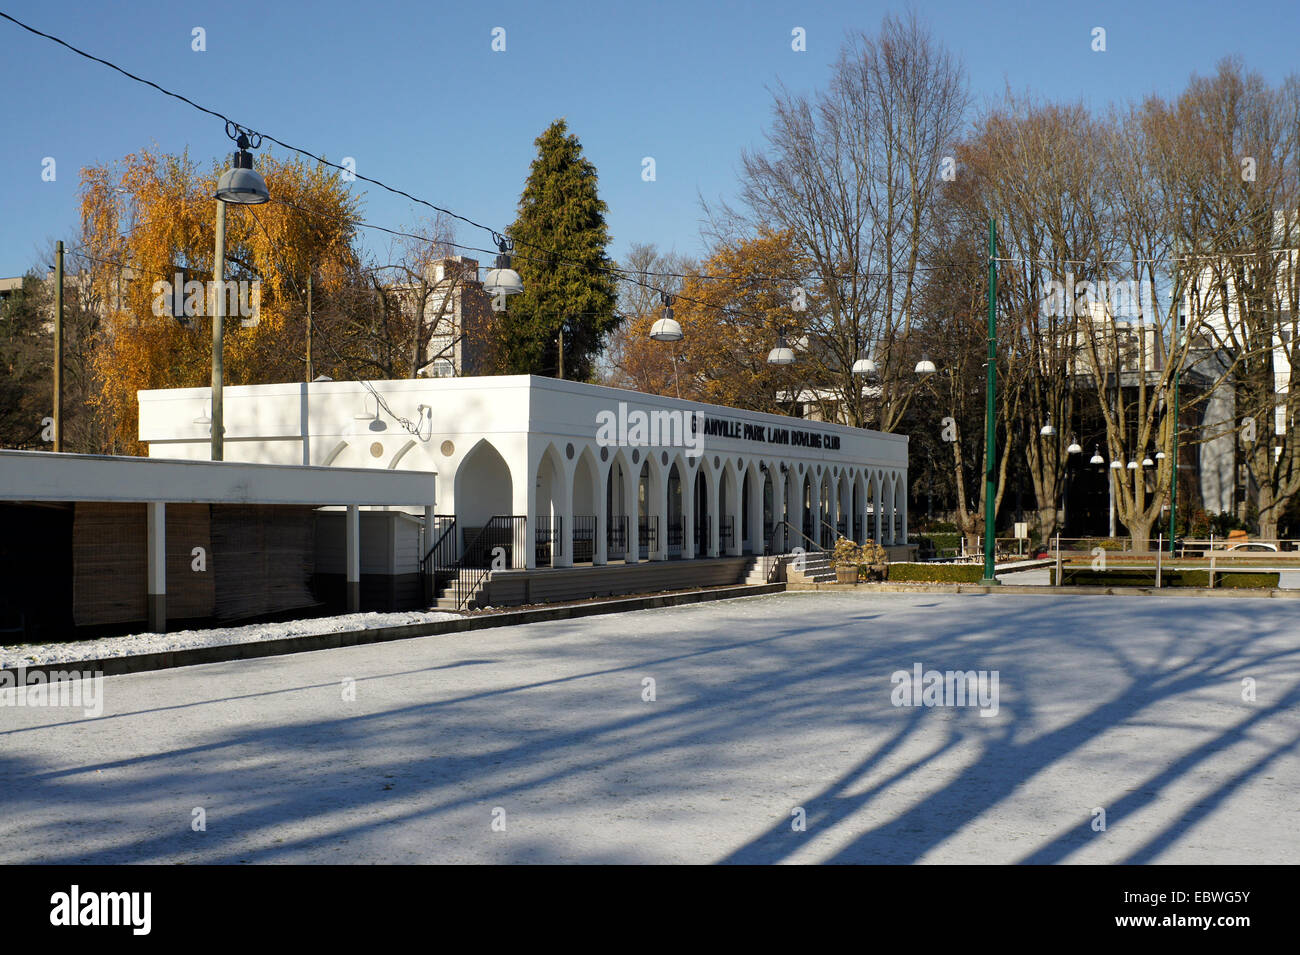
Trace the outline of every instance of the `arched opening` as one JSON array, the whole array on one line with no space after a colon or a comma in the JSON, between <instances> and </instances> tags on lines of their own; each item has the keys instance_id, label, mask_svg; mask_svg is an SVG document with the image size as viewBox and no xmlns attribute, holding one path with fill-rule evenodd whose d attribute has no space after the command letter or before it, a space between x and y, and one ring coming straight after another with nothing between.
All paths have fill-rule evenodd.
<instances>
[{"instance_id":1,"label":"arched opening","mask_svg":"<svg viewBox=\"0 0 1300 955\"><path fill-rule=\"evenodd\" d=\"M608 559L612 561L626 559L629 539L629 516L627 512L628 486L631 479L624 457L620 453L611 464L606 476L605 487L607 523L606 531Z\"/></svg>"},{"instance_id":2,"label":"arched opening","mask_svg":"<svg viewBox=\"0 0 1300 955\"><path fill-rule=\"evenodd\" d=\"M586 448L579 457L574 474L572 510L573 514L573 563L593 564L595 558L598 529L598 504L597 489L599 485L599 473L592 449Z\"/></svg>"},{"instance_id":3,"label":"arched opening","mask_svg":"<svg viewBox=\"0 0 1300 955\"><path fill-rule=\"evenodd\" d=\"M667 482L667 528L666 526L668 556L680 558L682 553L683 539L683 519L682 478L678 463L674 461L670 469Z\"/></svg>"},{"instance_id":4,"label":"arched opening","mask_svg":"<svg viewBox=\"0 0 1300 955\"><path fill-rule=\"evenodd\" d=\"M707 556L711 540L710 533L710 516L708 504L708 488L703 466L697 469L694 485L694 518L695 554L696 558Z\"/></svg>"},{"instance_id":5,"label":"arched opening","mask_svg":"<svg viewBox=\"0 0 1300 955\"><path fill-rule=\"evenodd\" d=\"M493 516L510 516L513 508L513 484L509 467L504 459L492 444L486 440L481 440L464 459L456 470L454 485L454 503L459 541L461 549L474 540Z\"/></svg>"},{"instance_id":6,"label":"arched opening","mask_svg":"<svg viewBox=\"0 0 1300 955\"><path fill-rule=\"evenodd\" d=\"M548 446L539 463L535 481L534 528L536 566L558 566L561 555L564 505L562 494L563 469L553 446Z\"/></svg>"},{"instance_id":7,"label":"arched opening","mask_svg":"<svg viewBox=\"0 0 1300 955\"><path fill-rule=\"evenodd\" d=\"M761 547L757 541L753 540L755 529L751 527L754 504L755 484L754 474L752 468L745 471L742 478L741 509L741 552L745 554L761 553Z\"/></svg>"}]
</instances>

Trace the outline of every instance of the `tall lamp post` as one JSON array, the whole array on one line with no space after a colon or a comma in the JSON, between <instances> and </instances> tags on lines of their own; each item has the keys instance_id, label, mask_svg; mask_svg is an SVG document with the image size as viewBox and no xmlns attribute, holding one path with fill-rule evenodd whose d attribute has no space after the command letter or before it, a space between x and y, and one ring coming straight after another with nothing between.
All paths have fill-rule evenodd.
<instances>
[{"instance_id":1,"label":"tall lamp post","mask_svg":"<svg viewBox=\"0 0 1300 955\"><path fill-rule=\"evenodd\" d=\"M224 460L223 392L224 378L223 360L225 297L224 267L225 251L225 204L256 205L269 201L270 194L263 176L254 169L250 150L261 145L261 137L229 122L226 127L227 135L235 142L238 150L233 157L233 165L221 177L214 197L217 205L214 262L212 340L211 418L211 461Z\"/></svg>"},{"instance_id":2,"label":"tall lamp post","mask_svg":"<svg viewBox=\"0 0 1300 955\"><path fill-rule=\"evenodd\" d=\"M987 297L988 305L988 338L985 422L985 491L984 572L981 585L996 585L1000 583L996 578L994 565L995 537L995 508L996 498L995 459L996 423L995 415L996 379L996 231L995 220L989 218L988 287Z\"/></svg>"}]
</instances>

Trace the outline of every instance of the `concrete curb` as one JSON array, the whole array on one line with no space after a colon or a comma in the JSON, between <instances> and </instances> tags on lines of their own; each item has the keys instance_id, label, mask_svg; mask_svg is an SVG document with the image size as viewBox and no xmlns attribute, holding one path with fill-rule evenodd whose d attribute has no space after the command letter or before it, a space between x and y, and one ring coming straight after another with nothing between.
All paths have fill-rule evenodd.
<instances>
[{"instance_id":1,"label":"concrete curb","mask_svg":"<svg viewBox=\"0 0 1300 955\"><path fill-rule=\"evenodd\" d=\"M1260 598L1300 599L1300 590L1237 588L1203 588L1171 587L1157 589L1153 587L1120 587L1027 585L1009 584L993 587L976 584L926 583L861 583L857 585L824 583L788 583L788 591L810 591L819 590L853 592L983 594L1038 595L1101 595Z\"/></svg>"},{"instance_id":2,"label":"concrete curb","mask_svg":"<svg viewBox=\"0 0 1300 955\"><path fill-rule=\"evenodd\" d=\"M783 582L725 587L699 591L673 592L646 596L469 616L454 620L290 637L274 640L167 651L116 657L35 664L21 668L28 674L72 670L89 670L112 676L229 661L370 644L542 622L659 608L783 592L787 588ZM9 667L0 672L16 672L17 668Z\"/></svg>"}]
</instances>

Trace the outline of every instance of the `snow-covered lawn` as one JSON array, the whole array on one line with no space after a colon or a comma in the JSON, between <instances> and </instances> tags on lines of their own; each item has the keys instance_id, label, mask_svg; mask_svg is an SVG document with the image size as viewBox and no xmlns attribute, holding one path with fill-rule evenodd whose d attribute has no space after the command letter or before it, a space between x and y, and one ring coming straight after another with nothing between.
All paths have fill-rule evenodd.
<instances>
[{"instance_id":1,"label":"snow-covered lawn","mask_svg":"<svg viewBox=\"0 0 1300 955\"><path fill-rule=\"evenodd\" d=\"M407 625L454 618L459 615L439 612L412 611L388 613L356 613L294 621L208 629L175 631L166 634L148 633L90 640L0 647L0 668L100 659L163 651L266 641L289 637Z\"/></svg>"},{"instance_id":2,"label":"snow-covered lawn","mask_svg":"<svg viewBox=\"0 0 1300 955\"><path fill-rule=\"evenodd\" d=\"M786 594L489 630L107 678L98 719L79 710L0 706L0 862L670 862L1281 863L1300 859L1300 608L1290 600L1171 597L820 593ZM972 706L899 706L895 677L923 671L982 671L999 676L996 715Z\"/></svg>"}]
</instances>

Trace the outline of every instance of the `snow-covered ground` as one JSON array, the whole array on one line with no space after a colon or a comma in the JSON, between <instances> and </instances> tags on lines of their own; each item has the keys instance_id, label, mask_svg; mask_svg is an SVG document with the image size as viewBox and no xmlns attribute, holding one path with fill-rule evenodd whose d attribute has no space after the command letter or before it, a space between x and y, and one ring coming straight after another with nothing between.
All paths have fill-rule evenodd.
<instances>
[{"instance_id":1,"label":"snow-covered ground","mask_svg":"<svg viewBox=\"0 0 1300 955\"><path fill-rule=\"evenodd\" d=\"M46 644L0 646L0 669L29 665L59 663L127 656L163 651L266 641L289 637L407 625L454 618L457 614L412 611L387 613L356 613L294 621L197 630L176 631L165 634L147 633L107 638Z\"/></svg>"},{"instance_id":2,"label":"snow-covered ground","mask_svg":"<svg viewBox=\"0 0 1300 955\"><path fill-rule=\"evenodd\" d=\"M1284 863L1300 858L1300 608L1277 599L984 594L789 593L107 678L99 719L78 710L0 706L0 862L181 863L296 862L507 862ZM895 706L895 675L922 669L997 671L999 694L995 716L970 706Z\"/></svg>"}]
</instances>

